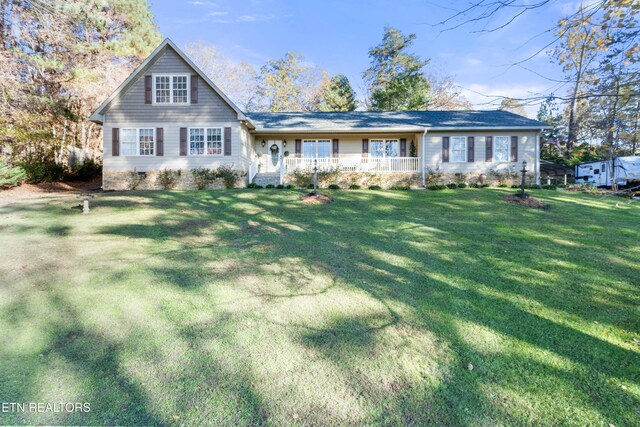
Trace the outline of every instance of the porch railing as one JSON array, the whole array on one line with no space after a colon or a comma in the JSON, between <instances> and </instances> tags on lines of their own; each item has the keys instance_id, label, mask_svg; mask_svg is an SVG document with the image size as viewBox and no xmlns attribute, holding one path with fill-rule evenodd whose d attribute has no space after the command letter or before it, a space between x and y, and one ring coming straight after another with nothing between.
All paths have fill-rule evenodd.
<instances>
[{"instance_id":1,"label":"porch railing","mask_svg":"<svg viewBox=\"0 0 640 427\"><path fill-rule=\"evenodd\" d=\"M419 157L334 157L326 158L317 158L317 162L318 170L326 170L339 169L346 172L362 172L385 173L415 173L420 171ZM314 167L314 161L316 158L292 157L285 157L284 162L286 172L291 172L298 170L312 171Z\"/></svg>"}]
</instances>

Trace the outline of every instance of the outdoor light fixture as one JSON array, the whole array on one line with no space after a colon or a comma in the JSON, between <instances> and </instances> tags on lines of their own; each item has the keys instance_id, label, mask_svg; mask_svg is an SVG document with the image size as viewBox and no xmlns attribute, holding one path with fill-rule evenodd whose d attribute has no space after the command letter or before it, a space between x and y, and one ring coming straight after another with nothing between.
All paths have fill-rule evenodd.
<instances>
[{"instance_id":1,"label":"outdoor light fixture","mask_svg":"<svg viewBox=\"0 0 640 427\"><path fill-rule=\"evenodd\" d=\"M528 196L525 192L525 178L527 170L526 171L527 162L523 160L522 165L522 171L521 190L518 196L523 199L527 198Z\"/></svg>"},{"instance_id":2,"label":"outdoor light fixture","mask_svg":"<svg viewBox=\"0 0 640 427\"><path fill-rule=\"evenodd\" d=\"M287 145L287 141L285 140L283 140L283 147L286 147Z\"/></svg>"},{"instance_id":3,"label":"outdoor light fixture","mask_svg":"<svg viewBox=\"0 0 640 427\"><path fill-rule=\"evenodd\" d=\"M261 143L262 147L265 147L266 143L265 139L264 141L263 139Z\"/></svg>"}]
</instances>

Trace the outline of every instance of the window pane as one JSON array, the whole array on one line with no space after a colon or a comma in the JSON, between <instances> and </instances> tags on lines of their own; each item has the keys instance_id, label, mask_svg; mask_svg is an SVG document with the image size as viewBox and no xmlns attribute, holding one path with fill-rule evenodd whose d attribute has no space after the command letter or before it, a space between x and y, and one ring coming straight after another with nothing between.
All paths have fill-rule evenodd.
<instances>
[{"instance_id":1,"label":"window pane","mask_svg":"<svg viewBox=\"0 0 640 427\"><path fill-rule=\"evenodd\" d=\"M156 103L170 103L170 76L155 76L156 88Z\"/></svg>"},{"instance_id":2,"label":"window pane","mask_svg":"<svg viewBox=\"0 0 640 427\"><path fill-rule=\"evenodd\" d=\"M317 156L321 158L327 158L331 156L331 141L329 140L319 140L317 143Z\"/></svg>"},{"instance_id":3,"label":"window pane","mask_svg":"<svg viewBox=\"0 0 640 427\"><path fill-rule=\"evenodd\" d=\"M370 156L373 157L384 157L385 151L385 146L384 141L380 140L370 140L369 144L369 148Z\"/></svg>"},{"instance_id":4,"label":"window pane","mask_svg":"<svg viewBox=\"0 0 640 427\"><path fill-rule=\"evenodd\" d=\"M173 76L173 103L187 103L187 76Z\"/></svg>"},{"instance_id":5,"label":"window pane","mask_svg":"<svg viewBox=\"0 0 640 427\"><path fill-rule=\"evenodd\" d=\"M495 161L509 161L509 136L498 136L494 138L494 151L493 156Z\"/></svg>"},{"instance_id":6,"label":"window pane","mask_svg":"<svg viewBox=\"0 0 640 427\"><path fill-rule=\"evenodd\" d=\"M385 156L388 157L398 157L398 141L396 140L387 140L386 143L385 152Z\"/></svg>"},{"instance_id":7,"label":"window pane","mask_svg":"<svg viewBox=\"0 0 640 427\"><path fill-rule=\"evenodd\" d=\"M222 155L222 147L221 128L207 128L207 154L212 155Z\"/></svg>"},{"instance_id":8,"label":"window pane","mask_svg":"<svg viewBox=\"0 0 640 427\"><path fill-rule=\"evenodd\" d=\"M139 139L140 155L154 155L154 129L139 129Z\"/></svg>"},{"instance_id":9,"label":"window pane","mask_svg":"<svg viewBox=\"0 0 640 427\"><path fill-rule=\"evenodd\" d=\"M466 162L466 137L451 137L451 162Z\"/></svg>"},{"instance_id":10,"label":"window pane","mask_svg":"<svg viewBox=\"0 0 640 427\"><path fill-rule=\"evenodd\" d=\"M190 155L200 155L204 154L204 128L190 128Z\"/></svg>"},{"instance_id":11,"label":"window pane","mask_svg":"<svg viewBox=\"0 0 640 427\"><path fill-rule=\"evenodd\" d=\"M316 156L316 141L314 140L304 140L303 143L303 157L315 158Z\"/></svg>"},{"instance_id":12,"label":"window pane","mask_svg":"<svg viewBox=\"0 0 640 427\"><path fill-rule=\"evenodd\" d=\"M121 148L123 157L124 156L138 155L137 146L136 134L137 135L136 129L121 129Z\"/></svg>"}]
</instances>

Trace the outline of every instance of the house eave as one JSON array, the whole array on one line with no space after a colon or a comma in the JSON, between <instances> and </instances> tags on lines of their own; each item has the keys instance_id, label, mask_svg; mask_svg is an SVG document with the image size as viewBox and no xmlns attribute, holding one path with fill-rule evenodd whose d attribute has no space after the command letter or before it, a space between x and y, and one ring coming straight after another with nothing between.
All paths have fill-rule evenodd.
<instances>
[{"instance_id":1,"label":"house eave","mask_svg":"<svg viewBox=\"0 0 640 427\"><path fill-rule=\"evenodd\" d=\"M335 129L321 129L299 128L257 128L250 132L254 134L280 134L284 133L299 134L328 133L385 133L393 132L400 133L413 133L422 132L426 129L423 127L388 127L386 128L357 128Z\"/></svg>"}]
</instances>

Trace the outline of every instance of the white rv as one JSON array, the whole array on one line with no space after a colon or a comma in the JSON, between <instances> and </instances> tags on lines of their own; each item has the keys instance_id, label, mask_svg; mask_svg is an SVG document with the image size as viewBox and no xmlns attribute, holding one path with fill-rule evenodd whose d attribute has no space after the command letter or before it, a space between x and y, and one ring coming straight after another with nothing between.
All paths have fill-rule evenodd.
<instances>
[{"instance_id":1,"label":"white rv","mask_svg":"<svg viewBox=\"0 0 640 427\"><path fill-rule=\"evenodd\" d=\"M575 166L575 182L592 184L598 187L610 187L614 181L617 185L624 186L633 184L640 185L640 157L636 156L634 157L631 156L627 157L617 157L612 160L605 160L580 164Z\"/></svg>"}]
</instances>

